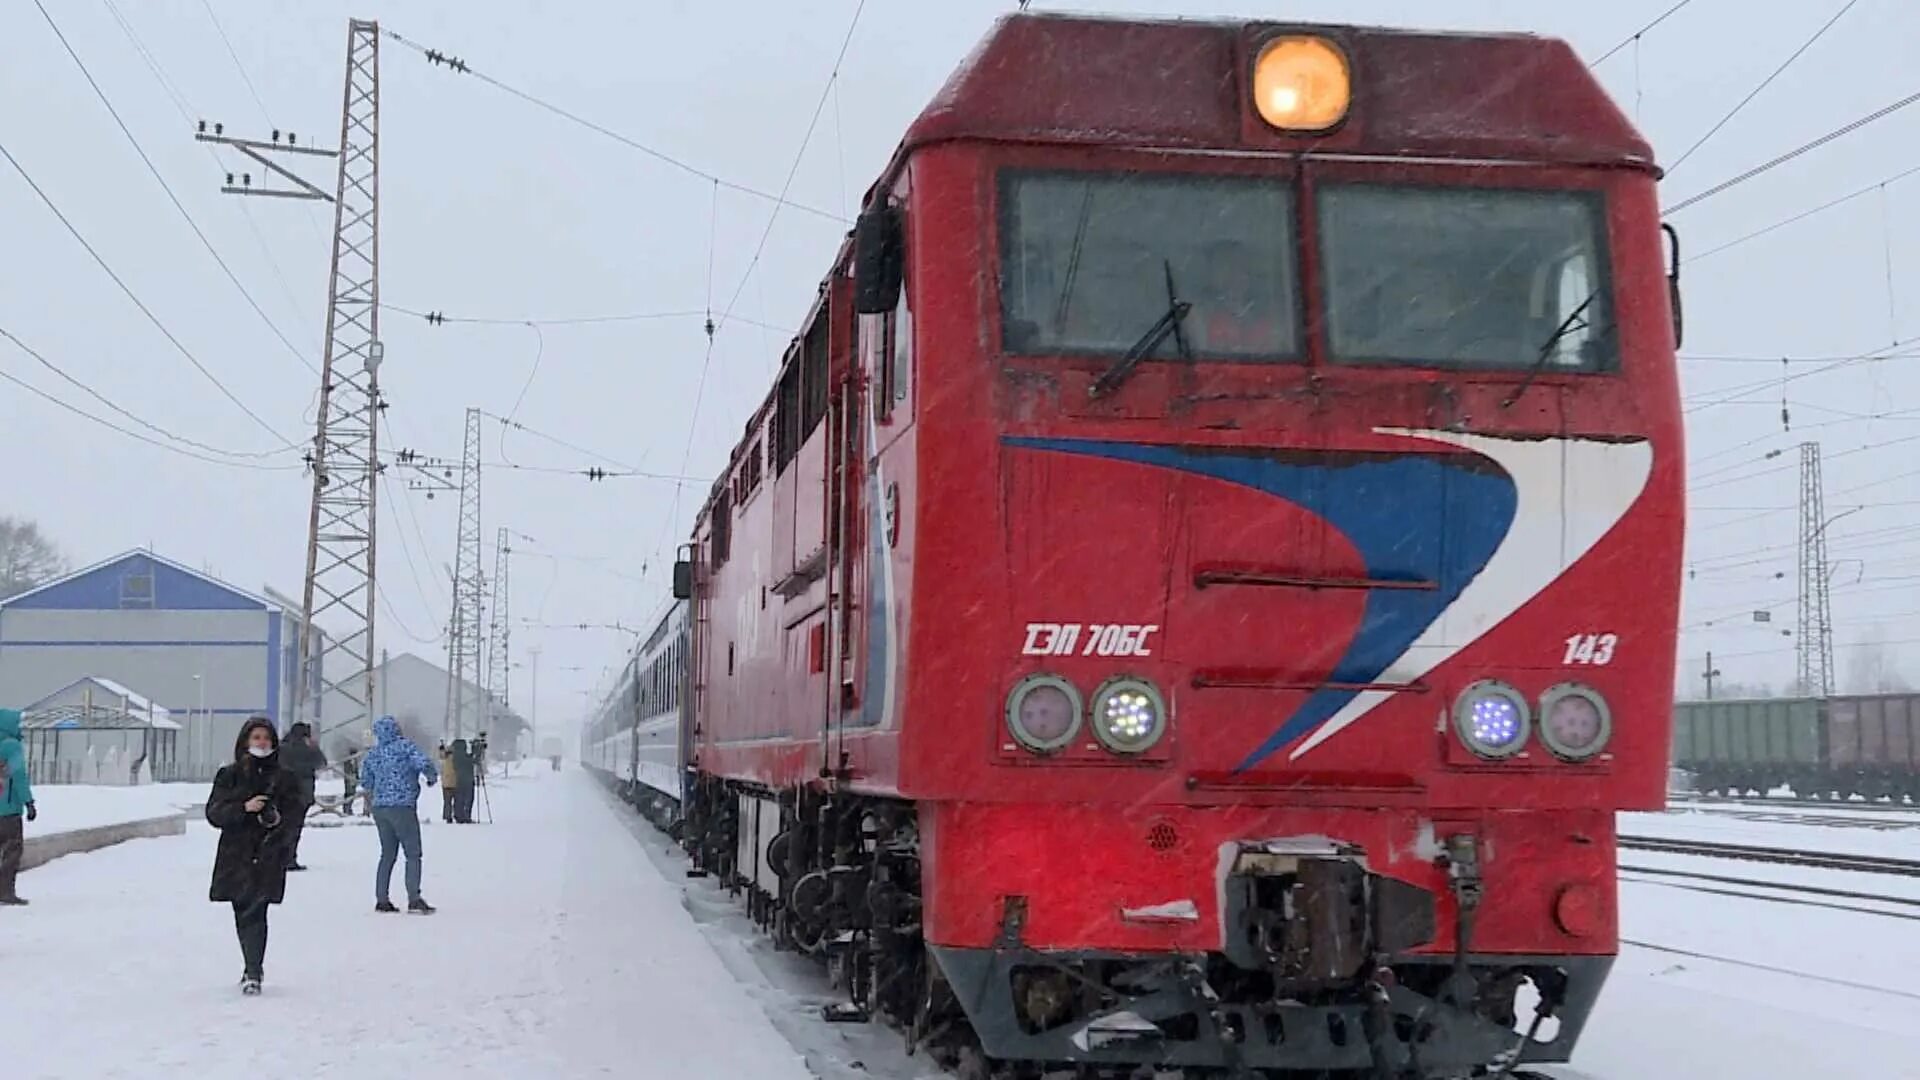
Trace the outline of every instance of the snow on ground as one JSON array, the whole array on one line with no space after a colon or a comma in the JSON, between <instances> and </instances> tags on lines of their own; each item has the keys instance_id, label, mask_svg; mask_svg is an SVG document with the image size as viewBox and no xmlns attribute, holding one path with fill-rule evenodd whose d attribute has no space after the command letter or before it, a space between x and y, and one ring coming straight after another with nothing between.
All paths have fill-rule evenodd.
<instances>
[{"instance_id":1,"label":"snow on ground","mask_svg":"<svg viewBox=\"0 0 1920 1080\"><path fill-rule=\"evenodd\" d=\"M1789 806L1781 813L1755 816L1752 807L1728 809L1677 806L1664 813L1626 813L1618 816L1619 834L1670 839L1742 844L1920 860L1920 813L1859 811L1838 818L1829 813L1805 813Z\"/></svg>"},{"instance_id":2,"label":"snow on ground","mask_svg":"<svg viewBox=\"0 0 1920 1080\"><path fill-rule=\"evenodd\" d=\"M428 897L443 908L430 919L372 914L370 880L376 848L371 828L311 828L302 850L311 872L290 878L289 902L274 910L266 997L242 1000L233 986L240 964L227 909L203 901L215 835L195 817L185 837L139 841L54 862L21 878L33 907L0 913L0 954L10 989L4 1005L8 1047L14 1077L241 1078L335 1075L375 1078L632 1076L924 1080L941 1074L888 1029L822 1022L818 1007L841 998L813 961L771 948L712 879L686 879L684 856L583 774L531 773L490 786L496 824L454 828L437 823L437 791L423 797ZM1621 884L1623 951L1572 1067L1548 1071L1570 1080L1727 1076L1745 1080L1920 1079L1912 1034L1920 1023L1920 921L1628 881ZM1920 830L1872 831L1694 813L1624 817L1622 832L1920 857ZM1895 878L1627 852L1626 862L1863 891L1912 894ZM73 819L124 797L130 789L52 789ZM162 807L199 802L200 785L130 790Z\"/></svg>"},{"instance_id":3,"label":"snow on ground","mask_svg":"<svg viewBox=\"0 0 1920 1080\"><path fill-rule=\"evenodd\" d=\"M1920 922L1623 883L1621 887L1622 953L1574 1060L1574 1068L1556 1074L1610 1080L1725 1076L1745 1080L1912 1080L1920 1076L1914 1033L1920 1025ZM1800 871L1808 883L1828 884L1818 871Z\"/></svg>"},{"instance_id":4,"label":"snow on ground","mask_svg":"<svg viewBox=\"0 0 1920 1080\"><path fill-rule=\"evenodd\" d=\"M169 783L136 786L59 785L37 784L33 789L39 815L36 821L26 827L29 836L44 835L97 827L168 815L203 804L210 785L197 783Z\"/></svg>"},{"instance_id":5,"label":"snow on ground","mask_svg":"<svg viewBox=\"0 0 1920 1080\"><path fill-rule=\"evenodd\" d=\"M447 826L437 822L438 792L423 795L426 896L442 910L431 918L372 912L376 842L371 828L311 829L301 855L312 870L290 877L287 903L273 908L264 997L245 1000L236 988L241 963L228 908L205 900L216 834L195 818L185 836L142 841L57 860L20 878L32 907L0 911L6 1077L249 1080L302 1077L409 1078L735 1077L774 1080L808 1076L800 1059L687 918L678 889L660 875L617 815L625 813L580 772L530 774L490 785L494 825ZM405 900L396 867L395 898Z\"/></svg>"}]
</instances>

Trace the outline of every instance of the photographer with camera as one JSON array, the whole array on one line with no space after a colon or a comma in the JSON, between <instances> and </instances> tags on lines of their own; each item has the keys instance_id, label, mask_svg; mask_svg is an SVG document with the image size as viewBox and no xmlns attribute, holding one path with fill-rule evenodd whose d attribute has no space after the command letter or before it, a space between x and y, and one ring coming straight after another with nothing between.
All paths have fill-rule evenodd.
<instances>
[{"instance_id":1,"label":"photographer with camera","mask_svg":"<svg viewBox=\"0 0 1920 1080\"><path fill-rule=\"evenodd\" d=\"M241 991L250 997L261 993L269 906L283 901L291 848L297 834L291 825L308 808L297 776L280 761L281 745L271 722L262 716L247 719L235 741L233 762L219 769L205 805L204 818L220 833L209 891L210 901L230 903L244 963Z\"/></svg>"},{"instance_id":2,"label":"photographer with camera","mask_svg":"<svg viewBox=\"0 0 1920 1080\"><path fill-rule=\"evenodd\" d=\"M459 823L471 823L475 780L474 761L469 744L466 739L455 739L450 746L449 756L455 776L455 782L457 789L454 801L454 822Z\"/></svg>"}]
</instances>

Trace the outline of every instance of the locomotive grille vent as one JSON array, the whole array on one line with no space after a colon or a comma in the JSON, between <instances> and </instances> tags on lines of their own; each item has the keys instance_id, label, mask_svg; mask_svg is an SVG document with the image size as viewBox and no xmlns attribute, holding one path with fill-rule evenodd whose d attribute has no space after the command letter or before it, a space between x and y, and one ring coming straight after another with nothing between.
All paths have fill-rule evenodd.
<instances>
[{"instance_id":1,"label":"locomotive grille vent","mask_svg":"<svg viewBox=\"0 0 1920 1080\"><path fill-rule=\"evenodd\" d=\"M1146 840L1149 847L1156 852L1169 853L1180 845L1180 834L1170 822L1160 821L1152 824L1147 831Z\"/></svg>"}]
</instances>

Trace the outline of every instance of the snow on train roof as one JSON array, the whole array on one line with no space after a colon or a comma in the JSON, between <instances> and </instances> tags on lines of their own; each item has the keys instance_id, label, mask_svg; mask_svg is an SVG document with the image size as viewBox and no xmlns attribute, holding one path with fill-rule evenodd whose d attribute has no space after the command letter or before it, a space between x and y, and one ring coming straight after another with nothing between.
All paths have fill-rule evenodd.
<instances>
[{"instance_id":1,"label":"snow on train roof","mask_svg":"<svg viewBox=\"0 0 1920 1080\"><path fill-rule=\"evenodd\" d=\"M1445 33L1378 28L1237 21L1146 21L1081 15L1017 14L1003 17L950 78L908 131L901 150L957 139L1398 156L1653 168L1652 151L1566 42L1527 34ZM1333 132L1306 136L1273 131L1251 116L1246 77L1259 46L1276 32L1309 33L1334 40L1350 58L1354 82L1353 110Z\"/></svg>"}]
</instances>

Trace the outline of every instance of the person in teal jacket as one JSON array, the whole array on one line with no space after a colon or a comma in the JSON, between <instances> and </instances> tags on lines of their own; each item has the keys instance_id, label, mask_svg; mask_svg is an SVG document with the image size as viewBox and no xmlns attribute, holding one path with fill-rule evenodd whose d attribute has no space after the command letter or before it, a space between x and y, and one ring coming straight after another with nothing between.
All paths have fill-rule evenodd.
<instances>
[{"instance_id":1,"label":"person in teal jacket","mask_svg":"<svg viewBox=\"0 0 1920 1080\"><path fill-rule=\"evenodd\" d=\"M27 902L16 894L16 880L24 850L24 819L31 822L37 818L37 809L29 780L24 748L20 740L22 717L18 710L0 708L0 905L19 906Z\"/></svg>"}]
</instances>

